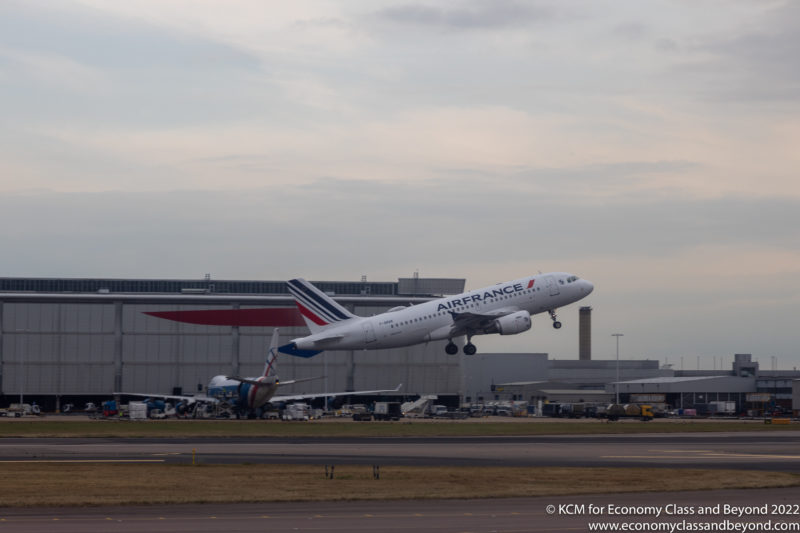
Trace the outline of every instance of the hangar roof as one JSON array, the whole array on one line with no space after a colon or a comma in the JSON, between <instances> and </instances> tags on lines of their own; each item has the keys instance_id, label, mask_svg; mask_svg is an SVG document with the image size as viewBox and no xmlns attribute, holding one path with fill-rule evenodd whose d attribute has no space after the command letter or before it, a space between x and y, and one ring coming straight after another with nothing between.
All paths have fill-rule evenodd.
<instances>
[{"instance_id":1,"label":"hangar roof","mask_svg":"<svg viewBox=\"0 0 800 533\"><path fill-rule=\"evenodd\" d=\"M634 384L645 383L677 383L697 381L730 377L729 375L722 375L718 376L710 376L688 377L667 376L641 379L637 380L622 381L618 383Z\"/></svg>"},{"instance_id":2,"label":"hangar roof","mask_svg":"<svg viewBox=\"0 0 800 533\"><path fill-rule=\"evenodd\" d=\"M734 393L739 392L756 392L755 377L742 377L727 375L714 376L670 377L660 377L606 384L606 391L613 391L615 387L619 387L619 393L686 393L695 392L699 393L720 392Z\"/></svg>"},{"instance_id":3,"label":"hangar roof","mask_svg":"<svg viewBox=\"0 0 800 533\"><path fill-rule=\"evenodd\" d=\"M203 279L137 279L97 278L20 278L0 277L0 292L19 293L93 293L196 294L216 294L289 295L285 281L241 280L212 279L210 275ZM395 282L381 282L367 281L366 277L360 281L311 281L321 290L331 295L378 296L392 296L399 295L422 296L457 294L463 292L466 280L462 278L401 278Z\"/></svg>"},{"instance_id":4,"label":"hangar roof","mask_svg":"<svg viewBox=\"0 0 800 533\"><path fill-rule=\"evenodd\" d=\"M548 395L554 395L558 394L562 395L571 394L587 396L598 395L605 395L610 394L604 390L575 389L543 389L539 391Z\"/></svg>"}]
</instances>

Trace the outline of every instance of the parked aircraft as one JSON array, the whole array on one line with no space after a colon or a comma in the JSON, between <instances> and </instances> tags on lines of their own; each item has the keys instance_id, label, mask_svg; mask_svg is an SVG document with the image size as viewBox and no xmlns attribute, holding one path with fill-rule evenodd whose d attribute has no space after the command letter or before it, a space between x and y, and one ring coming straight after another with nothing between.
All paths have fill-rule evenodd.
<instances>
[{"instance_id":1,"label":"parked aircraft","mask_svg":"<svg viewBox=\"0 0 800 533\"><path fill-rule=\"evenodd\" d=\"M519 279L408 307L396 307L384 313L370 317L360 317L353 314L304 279L299 278L288 281L288 287L312 335L293 340L278 349L285 353L309 358L325 350L381 349L407 346L439 340L449 340L444 350L451 355L459 352L453 338L467 335L467 343L463 348L465 355L473 355L478 350L471 340L474 335L489 334L511 335L524 332L531 328L531 315L548 311L556 329L562 327L556 316L557 308L573 303L585 297L593 291L593 284L574 275L562 272L553 272Z\"/></svg>"},{"instance_id":2,"label":"parked aircraft","mask_svg":"<svg viewBox=\"0 0 800 533\"><path fill-rule=\"evenodd\" d=\"M269 403L276 403L325 397L334 397L354 395L366 395L398 392L402 386L389 390L377 390L303 394L275 396L279 387L320 378L308 378L284 381L279 379L277 372L278 343L279 343L278 329L274 329L262 376L244 377L219 375L212 378L207 387L207 394L194 396L132 393L123 392L114 394L152 398L170 399L193 404L197 402L219 404L233 409L237 416L256 413Z\"/></svg>"}]
</instances>

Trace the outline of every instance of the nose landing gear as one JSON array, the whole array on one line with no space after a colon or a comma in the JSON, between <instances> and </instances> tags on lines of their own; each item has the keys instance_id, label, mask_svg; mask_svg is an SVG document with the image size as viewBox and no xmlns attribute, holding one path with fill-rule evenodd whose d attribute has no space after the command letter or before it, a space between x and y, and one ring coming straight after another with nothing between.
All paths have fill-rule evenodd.
<instances>
[{"instance_id":1,"label":"nose landing gear","mask_svg":"<svg viewBox=\"0 0 800 533\"><path fill-rule=\"evenodd\" d=\"M562 324L557 318L556 310L548 310L548 312L550 316L553 321L553 327L556 329L560 329L562 325Z\"/></svg>"}]
</instances>

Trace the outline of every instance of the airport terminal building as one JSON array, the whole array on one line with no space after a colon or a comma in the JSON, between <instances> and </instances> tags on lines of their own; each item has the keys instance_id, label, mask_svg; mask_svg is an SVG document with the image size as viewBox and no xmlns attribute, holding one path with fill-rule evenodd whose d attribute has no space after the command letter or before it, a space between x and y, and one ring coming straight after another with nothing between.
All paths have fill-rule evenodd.
<instances>
[{"instance_id":1,"label":"airport terminal building","mask_svg":"<svg viewBox=\"0 0 800 533\"><path fill-rule=\"evenodd\" d=\"M282 343L309 333L283 281L177 280L133 279L58 279L0 278L0 393L4 403L35 399L48 411L69 400L107 399L116 391L161 394L192 394L203 391L214 375L259 376L263 371L267 348L274 328L278 326ZM328 351L309 359L287 356L279 359L279 375L284 379L327 377L281 388L281 394L387 389L403 384L403 395L434 394L458 396L463 387L459 356L446 355L442 341L407 348L375 351ZM312 282L357 315L370 316L397 306L421 303L434 297L464 292L465 279L430 279L413 277L391 282Z\"/></svg>"}]
</instances>

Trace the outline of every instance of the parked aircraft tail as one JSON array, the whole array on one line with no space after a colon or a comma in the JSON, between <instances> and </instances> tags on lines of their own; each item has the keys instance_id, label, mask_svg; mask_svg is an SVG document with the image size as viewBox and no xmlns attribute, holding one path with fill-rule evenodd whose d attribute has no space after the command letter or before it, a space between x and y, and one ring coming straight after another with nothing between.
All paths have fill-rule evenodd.
<instances>
[{"instance_id":1,"label":"parked aircraft tail","mask_svg":"<svg viewBox=\"0 0 800 533\"><path fill-rule=\"evenodd\" d=\"M264 369L263 376L268 377L277 375L277 360L279 339L278 328L274 329L269 349L268 350L267 357Z\"/></svg>"},{"instance_id":2,"label":"parked aircraft tail","mask_svg":"<svg viewBox=\"0 0 800 533\"><path fill-rule=\"evenodd\" d=\"M321 332L331 326L357 317L310 283L300 277L287 282L288 288L292 295L299 310L312 334Z\"/></svg>"}]
</instances>

